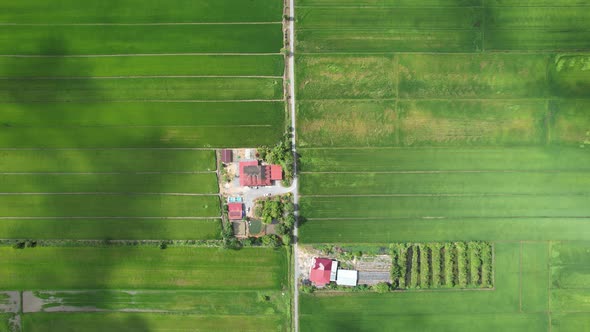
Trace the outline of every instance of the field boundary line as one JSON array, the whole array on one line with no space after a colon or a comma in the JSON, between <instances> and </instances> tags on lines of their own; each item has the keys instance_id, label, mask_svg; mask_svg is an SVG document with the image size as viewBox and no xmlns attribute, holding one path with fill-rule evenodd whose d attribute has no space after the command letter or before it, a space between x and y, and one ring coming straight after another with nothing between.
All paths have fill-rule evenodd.
<instances>
[{"instance_id":1,"label":"field boundary line","mask_svg":"<svg viewBox=\"0 0 590 332\"><path fill-rule=\"evenodd\" d=\"M128 76L40 76L36 77L32 76L16 77L10 77L4 76L0 77L0 80L62 80L93 79L143 79L166 78L248 78L271 79L283 79L283 76L279 76L235 75L130 75Z\"/></svg>"},{"instance_id":2,"label":"field boundary line","mask_svg":"<svg viewBox=\"0 0 590 332\"><path fill-rule=\"evenodd\" d=\"M81 58L104 57L139 57L146 56L144 57L155 56L284 56L280 53L247 53L225 52L206 52L200 53L188 52L186 53L130 53L108 54L66 54L56 55L58 54L50 55L28 54L0 54L0 57L30 58Z\"/></svg>"},{"instance_id":3,"label":"field boundary line","mask_svg":"<svg viewBox=\"0 0 590 332\"><path fill-rule=\"evenodd\" d=\"M85 100L69 101L64 100L60 101L50 100L49 101L43 100L20 102L10 102L13 104L58 104L69 103L67 104L76 103L214 103L237 102L241 103L246 102L284 102L284 99L255 99L233 100L199 100L185 99L187 100L179 99L175 100L147 99L125 100L100 100L102 99L90 100L89 99Z\"/></svg>"},{"instance_id":4,"label":"field boundary line","mask_svg":"<svg viewBox=\"0 0 590 332\"><path fill-rule=\"evenodd\" d=\"M551 261L552 247L553 243L552 241L548 241L548 253L547 251L548 259L548 266L547 287L548 295L547 299L547 303L548 327L548 331L551 332L552 330L552 315L551 300L552 290L551 275L552 277L551 270L552 265Z\"/></svg>"},{"instance_id":5,"label":"field boundary line","mask_svg":"<svg viewBox=\"0 0 590 332\"><path fill-rule=\"evenodd\" d=\"M263 124L259 125L157 125L159 126L153 125L89 125L71 124L73 125L52 126L22 126L28 128L80 128L220 128L240 128L244 127L249 128L266 128L273 127L276 125L267 125Z\"/></svg>"},{"instance_id":6,"label":"field boundary line","mask_svg":"<svg viewBox=\"0 0 590 332\"><path fill-rule=\"evenodd\" d=\"M569 197L574 196L588 196L587 193L560 194L528 193L472 193L468 194L456 193L424 193L420 194L416 193L394 193L392 194L331 194L309 195L300 195L303 197L516 197L525 196L523 197L532 196L544 197L565 196Z\"/></svg>"},{"instance_id":7,"label":"field boundary line","mask_svg":"<svg viewBox=\"0 0 590 332\"><path fill-rule=\"evenodd\" d=\"M455 220L478 219L590 219L590 216L574 216L576 217L568 216L508 216L492 217L470 216L417 216L415 217L319 217L310 217L305 219L310 220L330 220L334 221L343 220L360 220L358 221L375 220L379 221L382 220ZM520 240L497 240L494 242L503 243L519 243ZM564 240L560 240L560 242L584 242L581 240L574 240L568 241Z\"/></svg>"},{"instance_id":8,"label":"field boundary line","mask_svg":"<svg viewBox=\"0 0 590 332\"><path fill-rule=\"evenodd\" d=\"M22 150L30 150L34 151L41 150L45 151L46 150L52 151L65 150L89 150L87 151L94 150L188 150L186 151L195 150L200 150L213 151L218 149L214 147L192 148L172 147L166 148L156 147L150 148L144 147L140 147L132 148L134 147L126 148L122 147L104 148L99 148L101 147L95 148L42 148L44 147L36 148L0 148L0 151L6 150L8 151L17 150L15 151Z\"/></svg>"},{"instance_id":9,"label":"field boundary line","mask_svg":"<svg viewBox=\"0 0 590 332\"><path fill-rule=\"evenodd\" d=\"M193 217L189 216L181 217L170 217L136 216L125 217L117 216L63 216L59 217L49 216L35 216L33 217L0 217L0 220L45 220L49 219L53 220L68 219L123 219L159 219L166 220L164 219L177 220L190 220L194 219L197 220L201 220L221 219L221 216L199 217Z\"/></svg>"},{"instance_id":10,"label":"field boundary line","mask_svg":"<svg viewBox=\"0 0 590 332\"><path fill-rule=\"evenodd\" d=\"M0 172L0 175L62 175L66 176L71 175L156 175L179 174L188 174L186 175L195 174L215 174L217 171L172 171L168 172L164 171L156 171L152 172Z\"/></svg>"},{"instance_id":11,"label":"field boundary line","mask_svg":"<svg viewBox=\"0 0 590 332\"><path fill-rule=\"evenodd\" d=\"M32 196L36 195L41 196L50 196L54 195L69 196L85 196L92 195L115 196L220 196L216 193L177 193L173 192L169 193L161 192L13 192L0 192L0 196Z\"/></svg>"},{"instance_id":12,"label":"field boundary line","mask_svg":"<svg viewBox=\"0 0 590 332\"><path fill-rule=\"evenodd\" d=\"M179 26L202 25L271 25L282 24L282 22L272 21L266 22L168 22L154 23L156 22L148 23L10 23L6 22L0 23L0 26L31 26L35 27L37 26L41 27L54 26Z\"/></svg>"},{"instance_id":13,"label":"field boundary line","mask_svg":"<svg viewBox=\"0 0 590 332\"><path fill-rule=\"evenodd\" d=\"M522 281L523 275L523 244L521 240L519 243L519 313L523 313L522 306L522 285L523 279Z\"/></svg>"},{"instance_id":14,"label":"field boundary line","mask_svg":"<svg viewBox=\"0 0 590 332\"><path fill-rule=\"evenodd\" d=\"M463 173L541 173L539 174L548 173L564 173L581 172L585 172L588 170L574 170L570 169L564 170L536 170L531 170L421 170L413 171L409 170L389 171L372 171L368 170L366 171L303 171L298 174L365 174L432 174Z\"/></svg>"},{"instance_id":15,"label":"field boundary line","mask_svg":"<svg viewBox=\"0 0 590 332\"><path fill-rule=\"evenodd\" d=\"M334 55L377 55L400 54L429 55L477 55L482 53L460 51L456 52L452 52L416 51L359 51L355 52L335 51L325 51L321 52L300 52L301 55L327 55L325 56ZM496 53L506 54L523 55L537 54L544 55L552 55L557 52L554 50L503 50L498 49L494 50L487 50L485 54ZM579 50L561 50L566 53L587 52L587 49L583 49Z\"/></svg>"}]
</instances>

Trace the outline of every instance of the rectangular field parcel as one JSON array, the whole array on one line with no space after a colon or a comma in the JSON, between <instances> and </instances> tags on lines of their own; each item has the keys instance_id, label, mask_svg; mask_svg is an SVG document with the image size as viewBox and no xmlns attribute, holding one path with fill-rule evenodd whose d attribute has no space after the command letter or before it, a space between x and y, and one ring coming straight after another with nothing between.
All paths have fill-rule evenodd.
<instances>
[{"instance_id":1,"label":"rectangular field parcel","mask_svg":"<svg viewBox=\"0 0 590 332\"><path fill-rule=\"evenodd\" d=\"M391 243L404 243L419 251L406 267L413 273L401 282L413 290L380 294L369 292L321 292L301 295L301 329L307 331L357 330L362 331L581 331L588 330L588 269L584 267L589 247L590 234L590 212L587 208L590 135L589 78L590 24L587 0L474 1L338 0L301 0L297 2L297 49L298 129L301 178L301 242L320 245L388 248ZM441 283L431 262L441 260L436 251L421 251L431 243L445 242L491 241L496 249L494 289L483 291L415 290L423 284ZM463 269L470 256L468 244L453 269Z\"/></svg>"}]
</instances>

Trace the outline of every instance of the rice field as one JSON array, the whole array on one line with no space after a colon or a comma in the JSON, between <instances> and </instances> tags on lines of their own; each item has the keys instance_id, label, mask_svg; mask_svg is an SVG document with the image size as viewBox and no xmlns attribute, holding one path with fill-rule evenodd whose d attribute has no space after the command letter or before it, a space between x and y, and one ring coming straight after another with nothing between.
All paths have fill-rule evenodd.
<instances>
[{"instance_id":1,"label":"rice field","mask_svg":"<svg viewBox=\"0 0 590 332\"><path fill-rule=\"evenodd\" d=\"M590 47L587 1L491 1L321 0L301 0L297 2L297 53L298 129L301 188L300 210L303 219L299 234L302 243L364 246L373 244L385 247L397 242L419 253L408 256L405 268L411 275L397 282L412 290L383 294L342 292L301 294L301 329L312 331L356 330L361 331L401 330L406 331L580 331L588 328L586 280L583 258L590 230L587 180L590 137L588 54ZM490 290L416 290L424 285L432 289L436 267L430 263L445 258L428 247L432 243L490 241L496 249L493 266L495 282ZM465 271L455 282L465 286L479 265L471 266L470 244L455 249L456 271ZM446 275L440 275L435 282L440 285ZM559 260L563 256L581 261Z\"/></svg>"},{"instance_id":2,"label":"rice field","mask_svg":"<svg viewBox=\"0 0 590 332\"><path fill-rule=\"evenodd\" d=\"M218 187L216 149L273 145L283 136L285 127L283 6L283 2L222 0L122 1L86 1L60 0L52 3L36 0L0 3L0 186L1 290L17 291L21 302L17 314L0 312L0 331L21 332L31 331L180 330L235 330L288 331L291 327L291 297L288 277L290 256L285 250L250 248L238 251L222 250L221 200ZM32 311L26 293L46 291L44 308ZM11 247L16 241L27 244L22 250Z\"/></svg>"}]
</instances>

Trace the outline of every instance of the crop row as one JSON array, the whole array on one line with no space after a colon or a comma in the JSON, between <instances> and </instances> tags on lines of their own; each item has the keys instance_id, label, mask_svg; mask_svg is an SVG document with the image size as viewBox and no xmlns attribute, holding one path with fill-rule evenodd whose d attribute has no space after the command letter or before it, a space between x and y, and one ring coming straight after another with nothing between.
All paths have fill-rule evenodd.
<instances>
[{"instance_id":1,"label":"crop row","mask_svg":"<svg viewBox=\"0 0 590 332\"><path fill-rule=\"evenodd\" d=\"M493 246L487 242L450 242L446 243L392 244L391 251L393 262L391 275L394 286L399 289L451 288L489 288L493 286Z\"/></svg>"}]
</instances>

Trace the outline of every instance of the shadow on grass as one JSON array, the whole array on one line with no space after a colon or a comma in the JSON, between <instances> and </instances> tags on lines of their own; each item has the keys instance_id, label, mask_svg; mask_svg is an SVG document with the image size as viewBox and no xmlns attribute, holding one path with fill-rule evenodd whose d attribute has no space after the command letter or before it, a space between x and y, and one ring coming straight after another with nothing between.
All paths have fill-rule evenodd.
<instances>
[{"instance_id":1,"label":"shadow on grass","mask_svg":"<svg viewBox=\"0 0 590 332\"><path fill-rule=\"evenodd\" d=\"M60 75L62 57L56 56L53 68L43 68L44 77L22 77L22 73L30 73L43 63L32 58L27 63L30 68L25 68L22 61L15 61L13 65L3 69L5 90L2 95L0 114L17 114L12 123L0 120L0 138L7 149L0 149L0 157L3 150L25 149L51 154L54 159L74 162L84 166L88 173L109 173L128 172L127 162L125 158L111 160L100 165L92 165L97 155L107 150L101 149L100 138L94 149L77 149L80 140L85 140L86 128L73 130L77 119L69 119L76 114L72 112L54 112L43 109L44 105L66 105L70 100L72 87L83 92L89 101L103 100L103 92L94 79L82 77L91 75L93 69L81 64L76 70L78 76L75 80L65 78L51 79ZM55 289L67 272L67 279L78 278L83 280L84 289L104 289L121 262L132 261L137 257L146 254L131 247L126 250L113 250L107 247L99 249L95 263L101 266L100 273L91 273L87 267L75 260L70 261L65 257L57 255L49 261L25 262L19 267L32 286L22 290ZM29 200L32 195L20 195L7 195L24 209L17 214L26 217L28 209L55 219L80 216L71 214L64 198L76 195L44 194L41 199ZM111 208L104 210L99 206L100 202L87 201L88 207L76 207L75 211L96 211L103 214L93 217L112 217L128 215L146 208L141 194L113 194L120 210L113 212ZM161 139L163 135L157 122L152 122L153 127L142 138L122 130L117 131L123 147L144 148L147 154L151 153L147 144ZM68 191L67 174L48 182L30 184L36 193L62 193ZM68 54L68 45L60 37L51 37L39 42L43 54ZM149 331L150 327L144 322L141 314L127 313L124 320L117 321L122 330ZM63 331L75 331L87 328L99 331L101 327L83 327L75 318L69 328L60 320L61 316L52 316L55 321L43 322L43 329L54 327ZM116 232L111 223L96 222L86 226L88 233L96 234L96 240L107 240L108 234ZM142 169L166 169L165 165L175 164L174 160L164 160L154 157L144 158L153 164L142 165ZM158 222L145 222L137 232L158 234L162 224ZM145 184L145 192L161 193L167 184L162 181L153 181ZM88 192L94 192L100 180L89 177L84 185ZM40 270L50 272L35 274L35 267L28 264L42 264L51 266ZM41 222L44 218L36 215L22 222ZM166 269L157 267L150 267L150 273L166 273ZM132 222L121 219L120 227L134 227ZM14 217L14 209L8 209L9 213L0 216L4 219ZM108 127L101 127L105 140L109 134ZM12 234L1 234L0 238L8 239L16 237ZM103 307L101 299L97 297L95 307ZM24 251L39 252L40 248L25 248ZM0 279L0 290L8 287ZM149 211L157 211L157 207L147 207ZM0 159L0 172L6 172L3 168ZM35 169L43 169L43 165L36 165ZM120 288L114 284L105 288ZM74 254L81 249L71 248ZM34 157L28 162L35 163ZM94 263L91 258L87 264ZM24 176L7 174L6 176ZM111 322L104 322L108 327Z\"/></svg>"}]
</instances>

